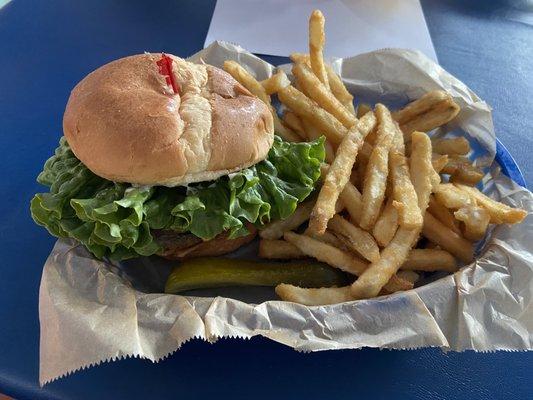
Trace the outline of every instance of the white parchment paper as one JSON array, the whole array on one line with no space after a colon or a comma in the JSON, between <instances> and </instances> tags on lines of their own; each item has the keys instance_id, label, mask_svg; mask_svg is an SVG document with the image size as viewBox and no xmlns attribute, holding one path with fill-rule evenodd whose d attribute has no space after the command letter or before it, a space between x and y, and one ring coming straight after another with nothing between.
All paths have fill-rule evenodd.
<instances>
[{"instance_id":1,"label":"white parchment paper","mask_svg":"<svg viewBox=\"0 0 533 400\"><path fill-rule=\"evenodd\" d=\"M514 226L502 225L494 228L480 250L476 261L456 273L410 291L379 298L318 307L311 307L274 300L273 291L262 289L223 292L231 297L217 297L183 296L154 293L172 264L153 257L130 262L120 267L94 259L82 246L73 241L58 240L44 267L40 290L39 307L41 327L40 348L40 383L44 384L71 372L106 361L132 356L158 361L178 349L187 340L198 337L211 342L226 336L248 338L258 334L302 351L368 347L403 349L434 346L454 350L531 350L533 339L533 217L530 213L523 223ZM477 147L486 165L490 165L495 152L495 135L489 107L466 86L420 53L403 50L382 50L347 59L333 60L348 87L357 97L400 105L432 89L445 89L461 106L461 112L453 124L444 128L466 134ZM191 58L219 66L227 59L237 60L261 79L268 77L275 68L237 46L216 42ZM497 165L493 164L483 186L487 194L507 204L533 211L533 195L501 174Z\"/></svg>"}]
</instances>

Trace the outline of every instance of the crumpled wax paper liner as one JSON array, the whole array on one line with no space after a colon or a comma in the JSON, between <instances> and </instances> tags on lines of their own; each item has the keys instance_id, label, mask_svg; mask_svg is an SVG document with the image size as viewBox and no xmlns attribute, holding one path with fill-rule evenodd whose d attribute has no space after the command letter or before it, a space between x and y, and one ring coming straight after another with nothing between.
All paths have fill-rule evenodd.
<instances>
[{"instance_id":1,"label":"crumpled wax paper liner","mask_svg":"<svg viewBox=\"0 0 533 400\"><path fill-rule=\"evenodd\" d=\"M181 296L147 292L148 282L160 282L162 268L152 268L162 262L150 258L140 259L123 268L93 258L82 246L71 240L58 240L44 267L40 289L39 308L41 326L40 349L40 383L44 384L74 371L106 361L132 356L158 361L172 353L193 337L213 342L222 337L248 338L260 335L302 351L371 347L397 349L406 349L435 346L458 351L472 349L477 351L506 350L531 350L533 326L533 257L532 252L533 216L529 215L523 223L514 226L502 225L492 229L475 262L455 273L413 290L378 298L327 306L311 307L274 300L271 290L266 296L263 288L251 293L246 302L227 297ZM348 87L359 98L400 105L432 89L445 89L461 106L461 112L453 124L445 127L444 131L458 130L478 144L486 166L492 161L495 151L495 136L489 107L466 86L420 53L404 50L387 49L333 61ZM270 76L275 68L257 57L232 44L216 42L190 59L220 66L227 59L236 59L260 79ZM532 193L500 174L498 166L493 164L484 183L484 192L508 204L533 211Z\"/></svg>"}]
</instances>

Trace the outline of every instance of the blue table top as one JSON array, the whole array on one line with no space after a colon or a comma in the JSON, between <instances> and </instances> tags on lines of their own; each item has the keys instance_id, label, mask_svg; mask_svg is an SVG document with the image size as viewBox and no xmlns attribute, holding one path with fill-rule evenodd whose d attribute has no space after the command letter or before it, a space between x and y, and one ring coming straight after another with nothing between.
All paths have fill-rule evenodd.
<instances>
[{"instance_id":1,"label":"blue table top","mask_svg":"<svg viewBox=\"0 0 533 400\"><path fill-rule=\"evenodd\" d=\"M165 51L183 56L191 55L202 47L214 6L214 1L125 1L115 0L82 2L64 1L34 2L15 0L0 11L0 136L2 183L0 205L3 215L0 224L0 322L0 391L20 399L159 398L205 398L210 395L231 398L289 398L352 398L356 397L437 399L446 398L486 399L491 398L527 398L533 390L531 367L533 353L442 353L438 348L409 351L382 351L371 349L303 354L261 338L248 341L222 340L214 345L193 341L159 364L133 359L106 364L80 372L40 389L38 385L39 326L38 321L38 291L41 269L54 241L44 230L34 225L28 213L28 201L38 188L35 178L45 160L53 150L61 133L62 113L71 88L88 72L113 59L142 51ZM533 87L533 32L522 11L511 6L522 1L427 1L422 3L440 62L449 71L467 84L493 106L496 132L520 165L528 183L533 179L533 160L528 151L532 145L533 120L531 116ZM271 62L280 63L285 59L266 57Z\"/></svg>"}]
</instances>

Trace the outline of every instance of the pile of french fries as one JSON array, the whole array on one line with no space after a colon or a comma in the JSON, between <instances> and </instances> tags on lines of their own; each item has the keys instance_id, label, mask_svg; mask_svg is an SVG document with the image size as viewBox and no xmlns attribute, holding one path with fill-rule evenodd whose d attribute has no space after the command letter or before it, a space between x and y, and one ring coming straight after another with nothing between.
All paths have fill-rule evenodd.
<instances>
[{"instance_id":1,"label":"pile of french fries","mask_svg":"<svg viewBox=\"0 0 533 400\"><path fill-rule=\"evenodd\" d=\"M471 150L468 141L462 137L431 139L427 133L451 121L461 109L446 92L433 90L394 113L382 104L370 105L360 103L354 110L354 99L332 68L324 62L323 53L325 43L324 16L316 9L309 18L309 54L291 54L293 82L281 71L259 83L245 68L233 61L225 62L224 69L271 108L277 134L289 141L312 141L323 135L326 139L326 162L322 169L322 185L317 197L301 204L289 218L271 223L260 231L260 258L285 259L311 257L354 275L352 286L311 289L282 284L275 288L281 299L308 305L322 305L372 297L413 288L421 271L457 271L461 263L471 263L474 255L474 243L484 237L489 224L518 223L525 218L526 212L497 202L480 192L475 186L485 174L467 158ZM270 95L276 95L286 109L281 120L271 103Z\"/></svg>"}]
</instances>

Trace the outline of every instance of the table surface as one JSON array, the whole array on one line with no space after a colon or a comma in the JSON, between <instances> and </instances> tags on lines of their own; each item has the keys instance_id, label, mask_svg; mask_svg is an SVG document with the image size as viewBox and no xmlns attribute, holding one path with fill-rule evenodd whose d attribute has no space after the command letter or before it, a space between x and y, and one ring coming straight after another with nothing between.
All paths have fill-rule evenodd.
<instances>
[{"instance_id":1,"label":"table surface","mask_svg":"<svg viewBox=\"0 0 533 400\"><path fill-rule=\"evenodd\" d=\"M60 1L34 2L15 0L0 11L0 136L2 183L0 205L3 215L0 224L0 250L2 265L0 274L0 391L21 399L143 398L167 398L180 395L186 398L206 398L209 394L223 398L273 398L322 398L328 395L338 399L355 397L440 399L445 398L487 399L492 398L527 398L533 388L531 366L533 353L442 353L438 348L409 351L383 351L372 349L301 354L281 345L259 338L248 341L224 340L212 345L194 340L159 365L137 358L106 364L80 372L40 389L38 385L38 291L41 269L54 241L43 229L34 225L29 215L28 204L33 193L40 190L34 179L53 150L61 133L62 113L71 88L90 71L108 61L142 51L165 51L182 56L194 54L203 44L214 6L214 1ZM533 177L533 158L528 155L532 144L533 121L531 117L533 88L532 72L533 38L531 14L512 6L526 1L428 1L422 3L440 62L449 71L463 81L494 107L494 120L497 134L516 159L530 184ZM280 63L285 59L266 57L270 62Z\"/></svg>"}]
</instances>

